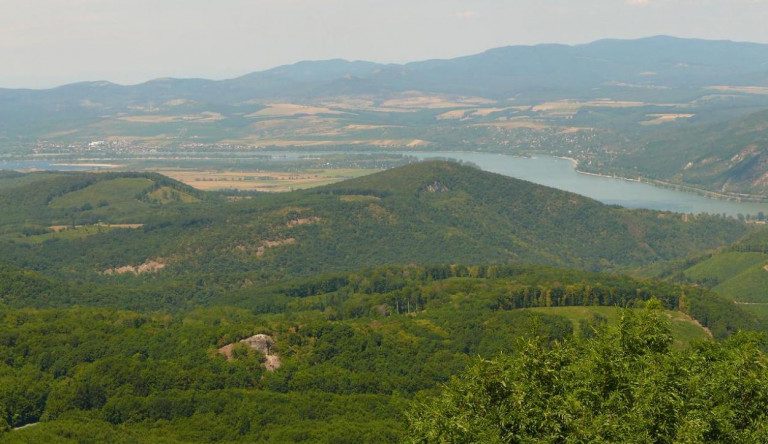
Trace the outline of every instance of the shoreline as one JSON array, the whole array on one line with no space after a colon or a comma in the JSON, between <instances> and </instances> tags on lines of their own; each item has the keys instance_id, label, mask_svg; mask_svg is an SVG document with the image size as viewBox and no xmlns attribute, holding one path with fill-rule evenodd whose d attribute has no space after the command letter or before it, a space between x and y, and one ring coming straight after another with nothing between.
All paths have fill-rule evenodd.
<instances>
[{"instance_id":1,"label":"shoreline","mask_svg":"<svg viewBox=\"0 0 768 444\"><path fill-rule=\"evenodd\" d=\"M615 175L610 175L591 172L583 171L578 168L578 161L573 158L562 156L551 156L570 161L574 167L574 171L580 174L597 177L612 179L617 179L629 182L641 183L645 183L663 188L692 193L715 200L744 203L768 203L768 196L764 196L745 194L737 194L723 193L665 181L657 179L652 179L641 177L636 179Z\"/></svg>"}]
</instances>

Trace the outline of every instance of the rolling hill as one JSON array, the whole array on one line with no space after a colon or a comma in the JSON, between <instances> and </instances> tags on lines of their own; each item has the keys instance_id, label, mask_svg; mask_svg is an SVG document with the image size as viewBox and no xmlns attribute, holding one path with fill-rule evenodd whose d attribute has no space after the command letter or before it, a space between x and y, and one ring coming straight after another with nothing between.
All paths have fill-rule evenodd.
<instances>
[{"instance_id":1,"label":"rolling hill","mask_svg":"<svg viewBox=\"0 0 768 444\"><path fill-rule=\"evenodd\" d=\"M433 161L409 165L319 188L276 195L261 195L233 201L198 192L193 203L184 199L164 204L148 200L151 194L140 194L127 200L114 200L113 193L97 194L106 187L136 175L119 173L63 175L5 190L2 214L3 246L0 260L56 275L78 276L99 281L133 282L127 276L105 276L107 270L135 268L150 262L164 265L150 274L159 282L192 273L215 279L223 289L251 281L269 281L372 266L414 263L509 264L528 263L593 270L618 270L686 256L731 243L747 232L747 226L735 220L709 216L687 217L672 213L627 209L605 205L587 198L449 162ZM140 180L154 180L155 186L174 183L159 176L138 176ZM52 227L74 225L78 231L51 232ZM98 221L107 225L104 229L88 229ZM176 188L187 194L188 188Z\"/></svg>"},{"instance_id":2,"label":"rolling hill","mask_svg":"<svg viewBox=\"0 0 768 444\"><path fill-rule=\"evenodd\" d=\"M600 335L605 328L626 327L633 316L659 317L657 333L642 342L670 344L681 350L712 350L741 329L764 330L759 317L699 286L531 264L613 271L702 252L731 242L749 231L748 225L732 219L629 210L452 162L430 160L314 189L279 194L226 196L195 191L160 175L137 173L6 173L0 179L0 442L160 441L401 442L406 412L470 365L473 355L485 358L520 352L533 334L545 343L564 344ZM241 340L266 334L272 342L266 354Z\"/></svg>"}]
</instances>

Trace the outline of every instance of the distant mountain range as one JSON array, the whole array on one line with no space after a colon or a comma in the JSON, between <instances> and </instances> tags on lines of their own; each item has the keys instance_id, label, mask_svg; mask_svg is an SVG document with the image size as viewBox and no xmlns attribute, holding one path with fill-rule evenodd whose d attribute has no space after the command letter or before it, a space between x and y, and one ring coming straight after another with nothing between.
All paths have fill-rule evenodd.
<instances>
[{"instance_id":1,"label":"distant mountain range","mask_svg":"<svg viewBox=\"0 0 768 444\"><path fill-rule=\"evenodd\" d=\"M764 44L703 40L658 36L634 40L602 40L588 44L572 46L553 44L501 47L474 55L445 60L430 60L399 65L346 60L306 61L250 74L230 80L216 81L197 79L159 79L133 86L122 86L106 82L87 82L67 85L49 90L0 90L0 100L6 103L19 100L35 103L45 99L63 102L86 99L113 104L147 100L157 101L184 98L215 103L232 103L260 98L301 98L345 94L375 94L415 90L427 92L478 95L498 99L521 95L531 97L542 93L573 96L592 88L620 87L693 89L715 85L768 85L768 45Z\"/></svg>"}]
</instances>

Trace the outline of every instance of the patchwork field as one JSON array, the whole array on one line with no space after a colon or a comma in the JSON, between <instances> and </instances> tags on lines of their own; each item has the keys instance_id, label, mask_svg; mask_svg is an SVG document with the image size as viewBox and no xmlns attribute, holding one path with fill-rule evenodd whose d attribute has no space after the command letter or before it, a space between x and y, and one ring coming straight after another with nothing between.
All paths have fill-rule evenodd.
<instances>
[{"instance_id":1,"label":"patchwork field","mask_svg":"<svg viewBox=\"0 0 768 444\"><path fill-rule=\"evenodd\" d=\"M695 114L686 113L688 114L649 114L648 116L651 120L640 122L640 124L645 126L650 125L657 125L661 124L675 121L681 119L687 119L691 118L695 116Z\"/></svg>"},{"instance_id":2,"label":"patchwork field","mask_svg":"<svg viewBox=\"0 0 768 444\"><path fill-rule=\"evenodd\" d=\"M329 184L374 173L380 170L368 169L334 169L330 170L316 169L299 172L231 171L189 171L167 170L158 172L201 190L223 190L228 189L248 191L281 192L310 188Z\"/></svg>"},{"instance_id":3,"label":"patchwork field","mask_svg":"<svg viewBox=\"0 0 768 444\"><path fill-rule=\"evenodd\" d=\"M708 89L726 92L732 92L763 95L768 94L768 87L760 86L735 86L719 85L706 88Z\"/></svg>"},{"instance_id":4,"label":"patchwork field","mask_svg":"<svg viewBox=\"0 0 768 444\"><path fill-rule=\"evenodd\" d=\"M267 108L245 116L250 118L261 117L281 117L303 115L332 114L345 114L341 111L333 110L323 107L317 107L297 104L285 103L277 103L273 104L268 104Z\"/></svg>"}]
</instances>

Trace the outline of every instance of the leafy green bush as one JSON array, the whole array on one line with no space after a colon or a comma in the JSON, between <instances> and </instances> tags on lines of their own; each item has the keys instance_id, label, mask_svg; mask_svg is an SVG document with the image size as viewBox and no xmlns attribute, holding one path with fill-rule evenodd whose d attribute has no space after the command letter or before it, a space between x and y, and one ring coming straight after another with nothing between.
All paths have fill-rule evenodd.
<instances>
[{"instance_id":1,"label":"leafy green bush","mask_svg":"<svg viewBox=\"0 0 768 444\"><path fill-rule=\"evenodd\" d=\"M537 338L521 340L518 353L480 361L448 384L439 396L417 405L410 414L410 443L441 442L461 443L544 442L721 442L728 443L767 442L768 434L768 366L760 347L763 337L741 333L722 343L708 342L697 344L681 352L673 351L669 323L653 310L637 313L626 311L617 327L596 328L596 338L550 343Z\"/></svg>"}]
</instances>

